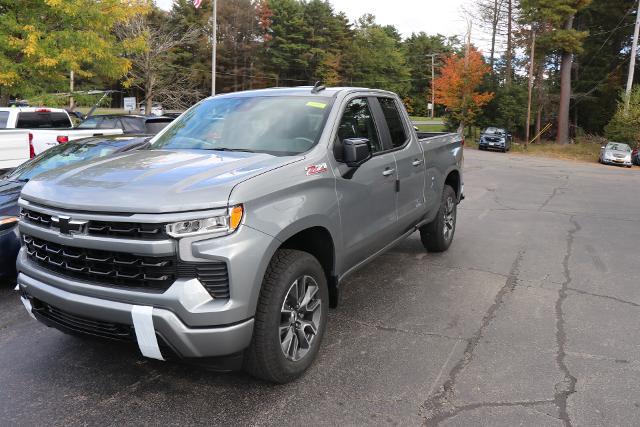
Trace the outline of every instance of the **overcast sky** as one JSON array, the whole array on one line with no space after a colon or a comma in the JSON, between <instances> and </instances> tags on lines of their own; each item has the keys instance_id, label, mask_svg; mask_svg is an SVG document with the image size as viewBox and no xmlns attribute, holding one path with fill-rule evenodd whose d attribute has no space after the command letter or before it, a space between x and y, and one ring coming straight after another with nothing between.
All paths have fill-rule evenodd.
<instances>
[{"instance_id":1,"label":"overcast sky","mask_svg":"<svg viewBox=\"0 0 640 427\"><path fill-rule=\"evenodd\" d=\"M424 31L429 34L443 34L448 36L455 35L463 36L466 31L466 25L462 15L462 5L469 4L473 0L331 0L336 10L345 12L348 17L352 21L366 13L371 13L375 15L378 23L394 25L405 37L414 32ZM156 0L156 4L164 9L171 9L172 0Z\"/></svg>"}]
</instances>

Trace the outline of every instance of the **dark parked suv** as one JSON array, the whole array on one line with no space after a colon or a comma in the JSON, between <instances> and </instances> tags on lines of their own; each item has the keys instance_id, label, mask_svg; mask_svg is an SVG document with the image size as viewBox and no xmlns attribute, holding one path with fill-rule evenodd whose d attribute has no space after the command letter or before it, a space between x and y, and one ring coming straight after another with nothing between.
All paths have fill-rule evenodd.
<instances>
[{"instance_id":1,"label":"dark parked suv","mask_svg":"<svg viewBox=\"0 0 640 427\"><path fill-rule=\"evenodd\" d=\"M494 127L489 127L481 133L479 144L479 150L499 150L503 152L508 152L511 148L511 136L505 129Z\"/></svg>"}]
</instances>

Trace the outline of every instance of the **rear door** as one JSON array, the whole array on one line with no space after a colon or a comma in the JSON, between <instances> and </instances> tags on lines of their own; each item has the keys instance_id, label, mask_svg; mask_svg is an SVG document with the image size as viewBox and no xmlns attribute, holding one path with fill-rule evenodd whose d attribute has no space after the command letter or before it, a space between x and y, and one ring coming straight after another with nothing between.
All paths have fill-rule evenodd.
<instances>
[{"instance_id":1,"label":"rear door","mask_svg":"<svg viewBox=\"0 0 640 427\"><path fill-rule=\"evenodd\" d=\"M352 170L342 163L338 163L336 189L340 210L343 242L344 246L344 264L347 269L356 265L394 240L394 231L397 220L396 207L396 167L394 154L384 146L372 107L377 101L372 97L357 97L347 101L340 120L337 134L334 142L335 146L334 155L338 161L340 157L341 141L347 138L368 138L373 150L373 157L361 166L351 175Z\"/></svg>"},{"instance_id":2,"label":"rear door","mask_svg":"<svg viewBox=\"0 0 640 427\"><path fill-rule=\"evenodd\" d=\"M384 120L383 133L383 138L387 140L386 144L390 146L395 157L398 175L397 201L398 223L398 234L402 234L412 228L426 214L424 189L425 185L425 171L424 156L414 132L409 128L408 120L404 117L404 108L400 105L398 100L392 97L378 97L379 108Z\"/></svg>"}]
</instances>

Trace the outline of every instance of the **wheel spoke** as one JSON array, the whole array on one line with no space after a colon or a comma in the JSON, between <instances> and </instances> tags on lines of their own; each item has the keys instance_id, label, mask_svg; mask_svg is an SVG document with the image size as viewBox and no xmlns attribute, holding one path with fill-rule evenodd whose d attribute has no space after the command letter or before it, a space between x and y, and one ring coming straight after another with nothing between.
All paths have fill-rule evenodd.
<instances>
[{"instance_id":1,"label":"wheel spoke","mask_svg":"<svg viewBox=\"0 0 640 427\"><path fill-rule=\"evenodd\" d=\"M311 285L306 288L306 291L302 300L300 303L300 307L301 309L305 309L309 303L316 294L318 290L318 286Z\"/></svg>"},{"instance_id":2,"label":"wheel spoke","mask_svg":"<svg viewBox=\"0 0 640 427\"><path fill-rule=\"evenodd\" d=\"M300 348L305 349L305 350L310 348L310 341L307 337L304 330L300 328L301 329L296 329L296 335L298 339L299 345Z\"/></svg>"},{"instance_id":3,"label":"wheel spoke","mask_svg":"<svg viewBox=\"0 0 640 427\"><path fill-rule=\"evenodd\" d=\"M285 336L281 341L281 345L282 349L285 354L285 355L289 355L289 349L290 349L293 338L295 335L292 327L289 327L287 332Z\"/></svg>"},{"instance_id":4,"label":"wheel spoke","mask_svg":"<svg viewBox=\"0 0 640 427\"><path fill-rule=\"evenodd\" d=\"M293 332L292 331L292 336L289 347L286 352L295 360L297 359L298 355L298 351L300 346L299 343L299 339L297 333Z\"/></svg>"}]
</instances>

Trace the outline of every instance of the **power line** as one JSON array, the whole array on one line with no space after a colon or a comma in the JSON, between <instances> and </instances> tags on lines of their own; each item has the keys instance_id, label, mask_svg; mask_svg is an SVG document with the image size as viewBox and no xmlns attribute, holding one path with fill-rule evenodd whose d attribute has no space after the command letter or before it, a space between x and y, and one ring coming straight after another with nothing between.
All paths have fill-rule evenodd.
<instances>
[{"instance_id":1,"label":"power line","mask_svg":"<svg viewBox=\"0 0 640 427\"><path fill-rule=\"evenodd\" d=\"M598 55L598 54L603 48L617 30L620 29L622 24L629 14L636 9L632 8L630 9L629 9L621 19L613 30L609 31L609 35L601 45L598 50L594 53L590 61L585 65L584 66L585 68L589 66L595 59Z\"/></svg>"}]
</instances>

